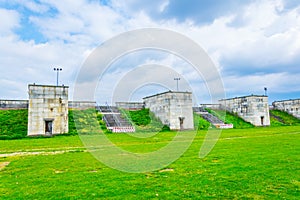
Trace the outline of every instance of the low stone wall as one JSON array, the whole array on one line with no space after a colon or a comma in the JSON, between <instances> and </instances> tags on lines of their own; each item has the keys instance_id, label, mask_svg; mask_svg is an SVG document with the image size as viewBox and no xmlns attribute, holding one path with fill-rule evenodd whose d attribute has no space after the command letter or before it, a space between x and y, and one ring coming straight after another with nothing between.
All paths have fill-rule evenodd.
<instances>
[{"instance_id":1,"label":"low stone wall","mask_svg":"<svg viewBox=\"0 0 300 200\"><path fill-rule=\"evenodd\" d=\"M0 110L18 109L28 109L29 101L27 100L0 100ZM68 107L71 109L82 109L95 108L96 104L96 102L92 101L69 101L68 103Z\"/></svg>"},{"instance_id":2,"label":"low stone wall","mask_svg":"<svg viewBox=\"0 0 300 200\"><path fill-rule=\"evenodd\" d=\"M28 109L28 100L0 100L0 108L1 110L14 109Z\"/></svg>"},{"instance_id":3,"label":"low stone wall","mask_svg":"<svg viewBox=\"0 0 300 200\"><path fill-rule=\"evenodd\" d=\"M221 105L219 104L200 104L200 107L205 108L212 109L216 109L217 110L221 109Z\"/></svg>"},{"instance_id":4,"label":"low stone wall","mask_svg":"<svg viewBox=\"0 0 300 200\"><path fill-rule=\"evenodd\" d=\"M69 109L84 109L95 108L96 106L96 102L94 101L69 101L68 104Z\"/></svg>"},{"instance_id":5,"label":"low stone wall","mask_svg":"<svg viewBox=\"0 0 300 200\"><path fill-rule=\"evenodd\" d=\"M144 108L144 106L145 106L143 102L116 102L116 106L119 108L125 109L128 110L139 110Z\"/></svg>"}]
</instances>

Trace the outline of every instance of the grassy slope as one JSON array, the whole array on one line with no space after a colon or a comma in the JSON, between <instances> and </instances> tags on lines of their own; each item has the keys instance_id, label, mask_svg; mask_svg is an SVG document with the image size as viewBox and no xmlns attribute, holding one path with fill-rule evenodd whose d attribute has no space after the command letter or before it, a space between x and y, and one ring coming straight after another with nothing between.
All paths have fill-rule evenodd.
<instances>
[{"instance_id":1,"label":"grassy slope","mask_svg":"<svg viewBox=\"0 0 300 200\"><path fill-rule=\"evenodd\" d=\"M293 116L286 112L278 110L270 110L270 115L271 125L274 126L294 125L300 125L300 119L297 118Z\"/></svg>"},{"instance_id":2,"label":"grassy slope","mask_svg":"<svg viewBox=\"0 0 300 200\"><path fill-rule=\"evenodd\" d=\"M87 109L85 110L69 110L69 134L73 135L77 134L77 130L80 130L80 133L86 134L95 133L99 133L101 127L103 131L107 129L106 128L105 124L102 120L102 115L99 113L94 109ZM75 122L77 123L75 127ZM74 120L74 118L76 119L78 120Z\"/></svg>"},{"instance_id":3,"label":"grassy slope","mask_svg":"<svg viewBox=\"0 0 300 200\"><path fill-rule=\"evenodd\" d=\"M21 109L19 110L0 110L0 139L13 139L22 138L26 136L27 134L28 112L29 111L26 109Z\"/></svg>"},{"instance_id":4,"label":"grassy slope","mask_svg":"<svg viewBox=\"0 0 300 200\"><path fill-rule=\"evenodd\" d=\"M168 131L169 129L168 127L163 125L161 121L156 117L154 115L149 109L144 109L140 110L130 111L126 110L122 110L124 116L125 115L131 121L132 121L135 126L137 132L147 132L164 131Z\"/></svg>"},{"instance_id":5,"label":"grassy slope","mask_svg":"<svg viewBox=\"0 0 300 200\"><path fill-rule=\"evenodd\" d=\"M199 130L208 130L209 127L211 127L211 124L198 114L195 114L194 112L194 125L195 129L197 128Z\"/></svg>"},{"instance_id":6,"label":"grassy slope","mask_svg":"<svg viewBox=\"0 0 300 200\"><path fill-rule=\"evenodd\" d=\"M16 139L25 138L27 134L28 112L26 108L21 110L0 110L0 139ZM69 133L66 135L76 135L77 133L74 120L74 113L80 122L79 126L80 130L85 131L84 126L88 126L89 132L93 127L92 131L97 132L99 128L98 124L99 122L101 127L104 131L106 129L105 125L102 120L102 115L98 113L93 109L89 109L85 110L69 110ZM98 119L98 123L92 126L91 127L91 123L94 124L94 119Z\"/></svg>"},{"instance_id":7,"label":"grassy slope","mask_svg":"<svg viewBox=\"0 0 300 200\"><path fill-rule=\"evenodd\" d=\"M207 109L209 110L207 111L216 116L220 119L224 121L228 124L233 124L233 127L237 129L251 128L254 127L251 123L247 122L238 116L229 112L222 110L213 110ZM224 119L225 117L225 121Z\"/></svg>"},{"instance_id":8,"label":"grassy slope","mask_svg":"<svg viewBox=\"0 0 300 200\"><path fill-rule=\"evenodd\" d=\"M299 199L300 191L300 176L299 172L300 160L299 154L300 148L300 137L299 126L289 126L285 127L240 129L223 130L221 137L211 153L203 159L198 158L199 151L206 131L199 131L192 145L179 159L167 167L174 170L162 172L158 171L138 174L120 172L109 168L98 161L88 153L82 152L68 153L53 155L0 158L0 162L11 161L9 165L0 172L0 198L15 199L68 199L72 198L85 199L103 198L108 199L199 199L207 198L226 199ZM144 152L155 147L167 144L176 133L172 132L160 133L154 137L143 139L124 134L107 134L108 138L120 147L137 152ZM49 148L54 147L63 149L81 144L78 136L39 139L0 141L0 154L9 150L7 146L13 150L23 147L30 148L29 143L34 144L39 143L39 148Z\"/></svg>"}]
</instances>

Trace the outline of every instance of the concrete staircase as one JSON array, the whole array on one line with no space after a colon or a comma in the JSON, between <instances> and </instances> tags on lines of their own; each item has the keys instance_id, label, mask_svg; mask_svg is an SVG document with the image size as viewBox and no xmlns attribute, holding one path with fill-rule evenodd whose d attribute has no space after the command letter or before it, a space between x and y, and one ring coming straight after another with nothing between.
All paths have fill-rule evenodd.
<instances>
[{"instance_id":1,"label":"concrete staircase","mask_svg":"<svg viewBox=\"0 0 300 200\"><path fill-rule=\"evenodd\" d=\"M128 120L127 120L122 117L120 113L116 114L104 114L103 119L106 123L108 127L112 127L116 126L120 127L125 126L131 126L131 125Z\"/></svg>"},{"instance_id":2,"label":"concrete staircase","mask_svg":"<svg viewBox=\"0 0 300 200\"><path fill-rule=\"evenodd\" d=\"M231 124L225 124L224 121L220 120L219 118L215 116L210 113L209 113L202 107L193 107L193 111L197 114L201 115L204 119L212 124L217 128L223 128L221 129L229 128L233 128L233 125Z\"/></svg>"},{"instance_id":3,"label":"concrete staircase","mask_svg":"<svg viewBox=\"0 0 300 200\"><path fill-rule=\"evenodd\" d=\"M209 113L204 113L206 114L201 114L202 117L206 120L212 124L224 124L224 122L217 117Z\"/></svg>"},{"instance_id":4,"label":"concrete staircase","mask_svg":"<svg viewBox=\"0 0 300 200\"><path fill-rule=\"evenodd\" d=\"M107 129L111 130L113 132L118 133L131 132L135 132L135 130L134 126L130 123L128 119L124 118L121 114L119 108L107 105L105 106L97 106L96 108L99 112L103 114L103 120L106 124Z\"/></svg>"}]
</instances>

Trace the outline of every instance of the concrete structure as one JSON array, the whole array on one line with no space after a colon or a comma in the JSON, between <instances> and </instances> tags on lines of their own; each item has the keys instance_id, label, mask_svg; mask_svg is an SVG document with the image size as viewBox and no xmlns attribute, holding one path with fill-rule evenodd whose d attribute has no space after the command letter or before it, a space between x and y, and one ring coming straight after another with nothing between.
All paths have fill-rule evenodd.
<instances>
[{"instance_id":1,"label":"concrete structure","mask_svg":"<svg viewBox=\"0 0 300 200\"><path fill-rule=\"evenodd\" d=\"M119 108L120 108L128 110L139 110L144 108L145 106L143 102L116 102L116 106Z\"/></svg>"},{"instance_id":2,"label":"concrete structure","mask_svg":"<svg viewBox=\"0 0 300 200\"><path fill-rule=\"evenodd\" d=\"M68 86L59 86L37 85L28 85L29 98L28 117L28 136L41 135L47 135L67 133L68 131Z\"/></svg>"},{"instance_id":3,"label":"concrete structure","mask_svg":"<svg viewBox=\"0 0 300 200\"><path fill-rule=\"evenodd\" d=\"M18 109L28 109L29 100L7 100L3 99L2 101L0 98L0 110ZM94 101L68 101L68 108L71 109L82 109L95 108L96 106L96 102Z\"/></svg>"},{"instance_id":4,"label":"concrete structure","mask_svg":"<svg viewBox=\"0 0 300 200\"><path fill-rule=\"evenodd\" d=\"M69 101L68 104L68 108L71 109L81 109L85 110L83 109L95 108L96 106L96 102L94 101Z\"/></svg>"},{"instance_id":5,"label":"concrete structure","mask_svg":"<svg viewBox=\"0 0 300 200\"><path fill-rule=\"evenodd\" d=\"M199 108L200 107L201 107L205 109L205 108L212 109L216 109L216 110L220 109L220 104L200 104Z\"/></svg>"},{"instance_id":6,"label":"concrete structure","mask_svg":"<svg viewBox=\"0 0 300 200\"><path fill-rule=\"evenodd\" d=\"M246 121L256 126L269 126L270 124L269 107L268 102L268 98L267 96L255 95L249 95L251 96L246 96L219 100L220 105L221 103L221 108L229 111L235 113Z\"/></svg>"},{"instance_id":7,"label":"concrete structure","mask_svg":"<svg viewBox=\"0 0 300 200\"><path fill-rule=\"evenodd\" d=\"M175 130L194 129L193 115L192 104L192 92L181 92L169 91L166 92L143 98L145 105L145 107L150 109L162 122L164 124L169 126L171 130Z\"/></svg>"},{"instance_id":8,"label":"concrete structure","mask_svg":"<svg viewBox=\"0 0 300 200\"><path fill-rule=\"evenodd\" d=\"M27 109L28 107L28 100L0 100L0 108L1 110L8 109Z\"/></svg>"},{"instance_id":9,"label":"concrete structure","mask_svg":"<svg viewBox=\"0 0 300 200\"><path fill-rule=\"evenodd\" d=\"M288 112L290 114L300 119L300 99L292 99L288 100L276 101L272 103L273 107L273 109L276 109Z\"/></svg>"}]
</instances>

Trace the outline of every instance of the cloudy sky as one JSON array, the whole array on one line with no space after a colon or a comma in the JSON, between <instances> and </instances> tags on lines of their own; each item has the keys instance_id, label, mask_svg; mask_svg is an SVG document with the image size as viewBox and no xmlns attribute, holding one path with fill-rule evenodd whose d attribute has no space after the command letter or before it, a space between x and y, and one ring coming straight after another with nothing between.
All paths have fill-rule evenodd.
<instances>
[{"instance_id":1,"label":"cloudy sky","mask_svg":"<svg viewBox=\"0 0 300 200\"><path fill-rule=\"evenodd\" d=\"M268 88L269 101L296 98L300 98L300 2L296 0L159 0L150 1L146 0L38 0L34 1L14 0L0 0L0 82L1 86L0 99L27 99L27 84L31 83L42 84L56 84L56 74L52 68L58 66L64 68L60 74L60 84L70 85L70 99L73 94L72 90L82 67L93 51L106 41L122 33L143 28L161 28L173 31L184 35L191 39L204 49L220 73L227 97L255 94L264 94L264 87ZM185 60L169 52L144 49L146 50L133 52L116 60L104 74L97 75L99 80L95 93L95 97L101 104L122 93L120 89L121 81L125 79L128 84L144 77L165 75L160 80L169 80L165 82L158 82L158 78L150 84L137 85L134 90L126 92L131 94L131 100L138 100L144 95L148 95L169 89L176 90L175 76L181 77L179 84L180 90L192 90L200 103L210 103L209 92L204 81ZM158 66L167 66L173 70L159 72ZM134 70L139 66L145 65L149 67L142 70ZM135 80L128 78L129 73L133 73ZM148 66L154 64L153 70Z\"/></svg>"}]
</instances>

